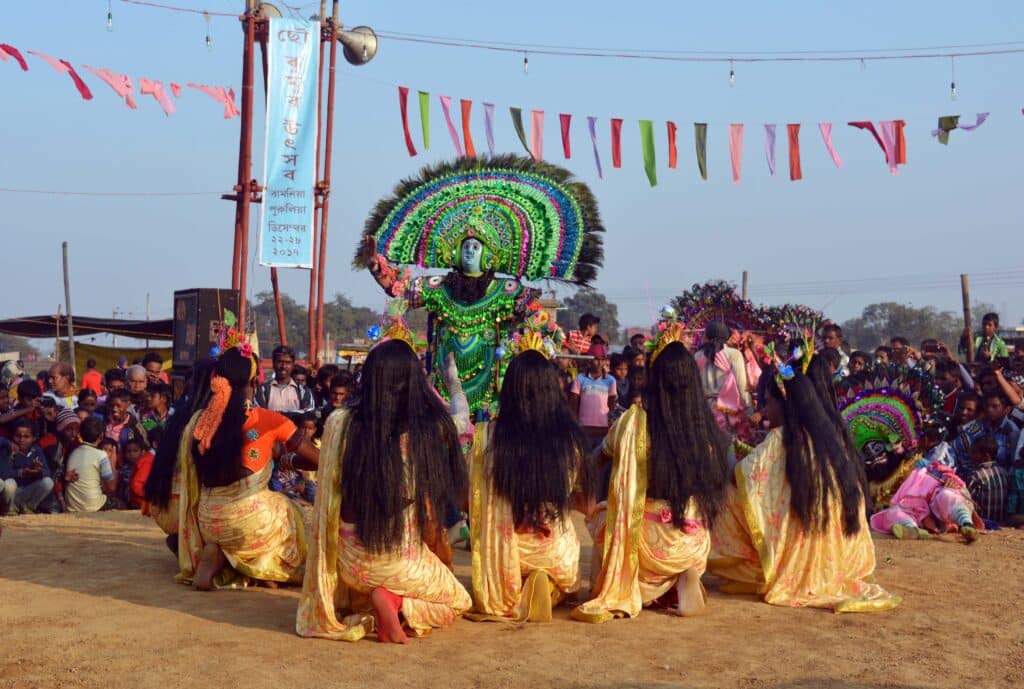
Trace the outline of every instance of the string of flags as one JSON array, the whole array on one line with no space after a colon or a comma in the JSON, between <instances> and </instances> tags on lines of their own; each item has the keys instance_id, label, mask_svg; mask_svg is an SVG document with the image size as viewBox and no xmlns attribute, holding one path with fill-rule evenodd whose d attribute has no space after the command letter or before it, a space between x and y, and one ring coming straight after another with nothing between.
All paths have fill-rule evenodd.
<instances>
[{"instance_id":1,"label":"string of flags","mask_svg":"<svg viewBox=\"0 0 1024 689\"><path fill-rule=\"evenodd\" d=\"M847 125L870 133L881 150L891 174L897 174L900 166L908 162L904 119L876 121L849 121ZM514 131L524 150L535 159L543 158L545 111L537 109L529 110L529 131L521 107L509 107L509 113ZM451 110L452 98L446 95L438 95L450 138L458 156L476 156L470 126L473 101L460 98L460 126L456 126ZM645 173L651 186L657 185L657 169L654 120L638 120L641 150ZM802 180L800 123L786 123L785 132L790 181ZM741 182L745 126L741 122L727 125L732 179L737 184ZM958 115L938 117L938 128L930 132L941 144L947 144L951 130L973 131L985 123L991 113L977 113L975 124L960 124ZM697 122L693 124L696 162L701 179L708 180L707 160L708 124ZM409 124L409 87L398 86L399 104L405 145L410 156L418 155ZM622 167L622 118L609 118L611 164L614 169ZM770 175L776 176L777 124L763 124L764 152ZM678 149L679 127L674 121L666 121L668 169L677 169L679 160ZM429 150L430 92L418 91L418 98L423 148ZM842 168L843 161L833 142L833 122L820 122L818 127L824 146L836 168ZM592 144L595 167L598 177L603 179L601 152L597 132L598 117L587 116L587 130ZM567 160L571 158L570 136L573 116L568 113L558 113L562 155ZM485 135L489 154L494 155L494 103L483 103Z\"/></svg>"},{"instance_id":2,"label":"string of flags","mask_svg":"<svg viewBox=\"0 0 1024 689\"><path fill-rule=\"evenodd\" d=\"M136 86L130 76L104 68L98 68L82 65L83 69L110 87L116 96L124 101L125 106L130 109L137 109L138 105L135 99ZM165 85L162 81L145 78L138 78L138 94L142 96L151 95L168 117L177 110L173 100L181 98L182 86L174 81ZM45 62L57 72L67 74L83 100L90 100L94 98L92 91L72 64L66 60L56 58L35 50L26 50L25 53ZM234 89L220 86L208 86L189 82L185 86L202 92L224 106L223 116L226 120L240 115L235 103ZM29 72L29 64L20 50L6 43L0 43L0 62L14 61L25 72Z\"/></svg>"}]
</instances>

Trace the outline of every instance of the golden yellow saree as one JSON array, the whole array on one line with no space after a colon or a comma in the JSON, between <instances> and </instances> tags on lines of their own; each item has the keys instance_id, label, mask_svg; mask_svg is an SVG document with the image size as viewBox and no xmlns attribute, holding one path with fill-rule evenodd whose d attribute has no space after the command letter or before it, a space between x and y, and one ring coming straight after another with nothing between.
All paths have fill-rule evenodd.
<instances>
[{"instance_id":1,"label":"golden yellow saree","mask_svg":"<svg viewBox=\"0 0 1024 689\"><path fill-rule=\"evenodd\" d=\"M547 622L552 620L552 608L559 603L565 594L579 589L579 566L580 544L574 528L568 519L548 523L549 534L516 532L510 502L495 492L491 474L488 423L481 423L476 426L470 460L470 523L471 527L473 612L467 615L470 619L518 622L530 621Z\"/></svg>"},{"instance_id":2,"label":"golden yellow saree","mask_svg":"<svg viewBox=\"0 0 1024 689\"><path fill-rule=\"evenodd\" d=\"M709 533L697 517L693 502L688 507L685 526L682 530L674 525L670 507L663 500L647 499L647 461L649 444L646 427L646 411L639 405L634 405L614 424L605 441L605 453L613 458L609 495L606 509L599 509L589 524L594 539L591 600L577 607L571 615L581 621L599 623L623 616L636 616L644 606L661 597L673 587L682 573L693 568L703 574L710 546Z\"/></svg>"},{"instance_id":3,"label":"golden yellow saree","mask_svg":"<svg viewBox=\"0 0 1024 689\"><path fill-rule=\"evenodd\" d=\"M727 492L726 506L715 525L709 571L724 580L721 590L728 593L750 593L763 595L765 602L776 605L830 608L838 612L866 612L893 609L901 600L873 582L875 553L863 507L860 516L861 527L857 535L845 536L842 525L842 505L837 498L830 507L828 526L823 534L808 534L790 512L790 490L785 473L786 453L781 429L774 429L735 469L736 486Z\"/></svg>"},{"instance_id":4,"label":"golden yellow saree","mask_svg":"<svg viewBox=\"0 0 1024 689\"><path fill-rule=\"evenodd\" d=\"M355 525L341 521L342 465L349 418L345 411L331 414L325 426L318 470L318 486L307 566L296 618L296 631L300 636L356 641L375 630L369 594L376 588L383 587L403 598L401 611L407 626L415 636L421 636L453 622L471 606L470 596L451 571L423 542L412 506L405 511L405 533L400 550L382 554L368 552L356 533Z\"/></svg>"},{"instance_id":5,"label":"golden yellow saree","mask_svg":"<svg viewBox=\"0 0 1024 689\"><path fill-rule=\"evenodd\" d=\"M200 486L191 454L193 420L182 439L179 454L180 487L179 508L179 583L191 583L206 543L218 544L230 565L213 581L217 587L246 586L249 579L297 583L301 580L306 551L306 536L300 506L282 494L270 491L268 486L273 464L269 462L258 472L226 486L210 488Z\"/></svg>"}]
</instances>

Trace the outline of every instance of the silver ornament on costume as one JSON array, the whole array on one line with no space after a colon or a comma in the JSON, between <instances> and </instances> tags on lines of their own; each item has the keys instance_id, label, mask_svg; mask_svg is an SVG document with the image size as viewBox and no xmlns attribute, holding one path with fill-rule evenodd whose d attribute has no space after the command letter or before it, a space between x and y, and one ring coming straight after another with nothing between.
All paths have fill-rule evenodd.
<instances>
[{"instance_id":1,"label":"silver ornament on costume","mask_svg":"<svg viewBox=\"0 0 1024 689\"><path fill-rule=\"evenodd\" d=\"M665 320L671 320L677 317L676 309L670 304L665 304L667 305L662 306L659 312L660 317Z\"/></svg>"}]
</instances>

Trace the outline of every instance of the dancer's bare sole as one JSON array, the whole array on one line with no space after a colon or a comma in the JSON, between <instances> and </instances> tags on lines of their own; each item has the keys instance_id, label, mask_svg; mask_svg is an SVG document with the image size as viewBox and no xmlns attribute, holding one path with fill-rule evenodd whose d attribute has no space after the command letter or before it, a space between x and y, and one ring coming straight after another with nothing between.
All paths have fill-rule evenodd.
<instances>
[{"instance_id":1,"label":"dancer's bare sole","mask_svg":"<svg viewBox=\"0 0 1024 689\"><path fill-rule=\"evenodd\" d=\"M398 615L402 602L402 597L382 587L373 589L370 596L375 614L377 628L378 640L383 643L392 643L409 644L409 639L403 629Z\"/></svg>"},{"instance_id":2,"label":"dancer's bare sole","mask_svg":"<svg viewBox=\"0 0 1024 689\"><path fill-rule=\"evenodd\" d=\"M700 581L700 575L696 570L691 568L681 574L676 584L676 589L678 597L678 614L684 617L691 617L703 614L707 610Z\"/></svg>"},{"instance_id":3,"label":"dancer's bare sole","mask_svg":"<svg viewBox=\"0 0 1024 689\"><path fill-rule=\"evenodd\" d=\"M960 529L964 542L969 545L977 541L979 537L978 531L972 526L962 526Z\"/></svg>"},{"instance_id":4,"label":"dancer's bare sole","mask_svg":"<svg viewBox=\"0 0 1024 689\"><path fill-rule=\"evenodd\" d=\"M193 585L196 590L205 591L213 590L213 580L223 569L227 563L223 552L217 544L206 544L203 549L200 561L193 579Z\"/></svg>"}]
</instances>

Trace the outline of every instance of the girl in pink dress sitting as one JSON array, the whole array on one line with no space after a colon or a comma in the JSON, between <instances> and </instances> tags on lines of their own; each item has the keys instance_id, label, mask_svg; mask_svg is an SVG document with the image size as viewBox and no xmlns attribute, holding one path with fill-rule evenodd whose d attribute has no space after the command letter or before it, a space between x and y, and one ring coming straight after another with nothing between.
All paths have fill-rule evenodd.
<instances>
[{"instance_id":1,"label":"girl in pink dress sitting","mask_svg":"<svg viewBox=\"0 0 1024 689\"><path fill-rule=\"evenodd\" d=\"M869 521L874 530L890 534L899 539L910 539L929 538L930 534L958 530L967 544L973 543L984 526L974 507L964 482L957 476L953 469L938 462L923 463L913 470L891 499L891 506L872 515Z\"/></svg>"}]
</instances>

